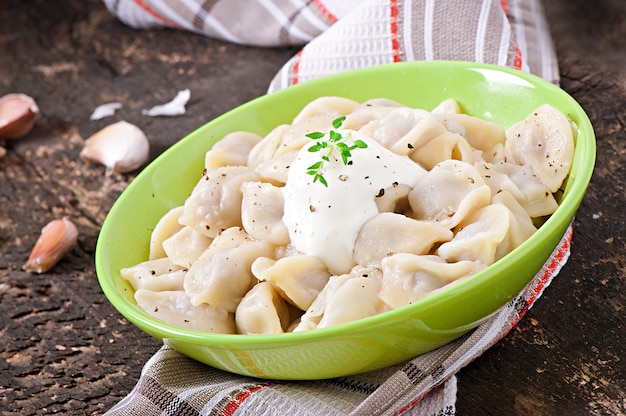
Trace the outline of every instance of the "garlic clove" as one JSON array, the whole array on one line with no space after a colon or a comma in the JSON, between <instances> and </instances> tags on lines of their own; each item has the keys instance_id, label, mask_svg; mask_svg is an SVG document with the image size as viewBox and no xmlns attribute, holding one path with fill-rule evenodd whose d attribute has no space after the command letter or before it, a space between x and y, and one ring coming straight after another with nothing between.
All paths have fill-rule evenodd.
<instances>
[{"instance_id":1,"label":"garlic clove","mask_svg":"<svg viewBox=\"0 0 626 416\"><path fill-rule=\"evenodd\" d=\"M31 131L37 118L39 113L39 109L34 99L27 95L19 93L13 93L0 97L0 140L17 139L21 138Z\"/></svg>"},{"instance_id":2,"label":"garlic clove","mask_svg":"<svg viewBox=\"0 0 626 416\"><path fill-rule=\"evenodd\" d=\"M136 169L142 165L148 160L149 154L149 141L141 129L134 125L125 121L120 121L107 126L100 130L87 139L83 148L80 153L80 157L88 163L99 163L104 165L110 173L125 173Z\"/></svg>"},{"instance_id":3,"label":"garlic clove","mask_svg":"<svg viewBox=\"0 0 626 416\"><path fill-rule=\"evenodd\" d=\"M64 217L61 219L54 219L42 228L41 233L32 250L27 261L22 268L23 270L40 274L49 271L75 244L78 237L78 229L68 218Z\"/></svg>"}]
</instances>

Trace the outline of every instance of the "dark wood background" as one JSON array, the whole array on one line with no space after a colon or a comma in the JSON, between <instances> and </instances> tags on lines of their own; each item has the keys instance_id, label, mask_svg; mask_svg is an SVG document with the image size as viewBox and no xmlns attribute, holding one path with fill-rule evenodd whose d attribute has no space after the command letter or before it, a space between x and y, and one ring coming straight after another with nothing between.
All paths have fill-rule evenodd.
<instances>
[{"instance_id":1,"label":"dark wood background","mask_svg":"<svg viewBox=\"0 0 626 416\"><path fill-rule=\"evenodd\" d=\"M77 157L86 138L114 120L123 119L141 126L150 138L152 157L215 116L264 93L272 76L297 49L261 49L234 45L188 33L166 30L136 31L120 24L98 0L3 0L0 4L0 95L20 91L36 98L42 115L27 138L7 144L7 154L0 162L0 414L102 414L132 389L145 362L161 345L131 325L115 311L102 294L95 275L93 257L98 230L109 208L134 175L105 176L102 166L88 166ZM544 2L561 67L562 86L586 108L597 133L598 157L594 177L576 218L572 254L564 269L518 326L503 340L458 374L459 386L457 406L458 415L626 415L625 322L626 281L624 191L626 160L626 6L621 0L554 0ZM50 272L39 276L20 270L43 225L65 214L77 224L80 234L78 245ZM193 91L185 116L171 118L142 116L141 110L170 100L180 88ZM96 105L117 100L125 104L113 119L88 120Z\"/></svg>"}]
</instances>

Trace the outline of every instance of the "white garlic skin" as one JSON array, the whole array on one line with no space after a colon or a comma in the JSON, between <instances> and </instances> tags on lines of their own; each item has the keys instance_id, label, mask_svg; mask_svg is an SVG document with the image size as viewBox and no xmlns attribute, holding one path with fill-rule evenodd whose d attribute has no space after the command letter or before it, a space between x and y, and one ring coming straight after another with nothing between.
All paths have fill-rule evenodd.
<instances>
[{"instance_id":1,"label":"white garlic skin","mask_svg":"<svg viewBox=\"0 0 626 416\"><path fill-rule=\"evenodd\" d=\"M95 133L85 141L84 147L80 153L80 157L88 163L99 163L105 166L110 173L126 173L135 170L144 164L149 159L149 142L143 131L138 127L125 121L120 121L109 125Z\"/></svg>"}]
</instances>

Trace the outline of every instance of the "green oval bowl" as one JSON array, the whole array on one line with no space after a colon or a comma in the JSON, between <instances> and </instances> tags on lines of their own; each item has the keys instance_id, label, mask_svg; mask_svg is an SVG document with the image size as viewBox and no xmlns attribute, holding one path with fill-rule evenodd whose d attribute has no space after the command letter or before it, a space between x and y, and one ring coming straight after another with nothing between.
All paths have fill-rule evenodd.
<instances>
[{"instance_id":1,"label":"green oval bowl","mask_svg":"<svg viewBox=\"0 0 626 416\"><path fill-rule=\"evenodd\" d=\"M591 123L580 105L563 90L533 75L501 67L466 62L428 61L385 65L344 72L307 82L258 98L220 116L199 128L171 147L145 168L120 196L105 219L98 239L95 257L96 270L102 290L114 307L133 324L182 353L201 362L233 373L269 379L322 379L359 373L398 363L443 345L471 330L520 292L541 268L568 228L586 191L595 164L595 137ZM147 260L151 232L160 217L170 209L183 203L201 175L205 151L230 131L245 130L264 135L278 124L287 123L309 102L317 97L330 95L347 97L360 102L377 97L386 97L408 105L430 110L444 99L455 98L466 113L492 121L506 127L524 118L539 105L547 103L557 108L569 117L577 127L576 148L571 172L564 186L560 206L538 231L514 251L481 272L414 304L375 316L327 328L303 332L272 335L233 335L205 333L178 328L159 321L138 308L133 298L133 289L120 275L120 269Z\"/></svg>"}]
</instances>

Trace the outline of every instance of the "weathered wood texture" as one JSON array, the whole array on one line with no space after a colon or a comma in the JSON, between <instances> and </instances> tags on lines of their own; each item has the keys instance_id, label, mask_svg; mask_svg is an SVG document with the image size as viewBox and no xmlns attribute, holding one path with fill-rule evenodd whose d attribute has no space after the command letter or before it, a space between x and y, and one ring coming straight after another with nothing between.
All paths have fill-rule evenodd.
<instances>
[{"instance_id":1,"label":"weathered wood texture","mask_svg":"<svg viewBox=\"0 0 626 416\"><path fill-rule=\"evenodd\" d=\"M143 365L160 344L125 321L107 302L97 283L92 259L99 228L113 202L134 175L105 176L103 167L87 165L77 157L85 138L114 120L124 119L140 126L152 140L152 158L204 122L264 92L273 75L296 50L248 48L171 30L135 31L117 22L98 0L4 0L0 6L0 95L19 91L35 97L41 109L41 118L26 139L7 144L7 154L0 163L0 414L102 414L132 389ZM590 115L598 137L598 159L595 175L576 219L572 254L565 268L514 331L459 374L458 415L610 415L626 413L626 373L624 363L625 300L624 179L626 164L626 7L619 1L553 0L545 4L560 61L563 87L577 98ZM48 220L68 215L80 228L79 244L51 272L34 276L20 270L42 227ZM142 115L140 110L169 100L182 88L190 88L193 94L185 116L152 118ZM89 116L96 105L117 100L125 104L112 120L89 121Z\"/></svg>"}]
</instances>

